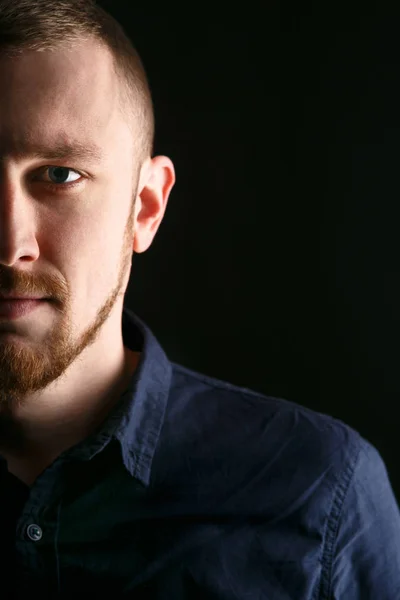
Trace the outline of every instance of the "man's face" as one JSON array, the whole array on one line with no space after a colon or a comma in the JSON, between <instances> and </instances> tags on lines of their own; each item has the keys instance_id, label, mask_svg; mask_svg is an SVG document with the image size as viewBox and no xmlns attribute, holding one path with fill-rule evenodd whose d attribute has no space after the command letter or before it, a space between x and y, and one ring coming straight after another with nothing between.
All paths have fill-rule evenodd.
<instances>
[{"instance_id":1,"label":"man's face","mask_svg":"<svg viewBox=\"0 0 400 600\"><path fill-rule=\"evenodd\" d=\"M14 321L0 316L0 410L45 387L61 376L86 347L92 344L110 315L120 314L131 267L133 232L132 203L137 190L139 165L135 163L132 137L119 109L117 80L109 53L92 42L85 42L70 52L61 49L56 52L26 53L15 59L0 57L0 292L51 297L51 302L43 302L33 312ZM99 159L69 156L59 159L49 159L43 154L35 158L29 154L36 146L47 147L50 153L59 143L76 143L86 146L95 145L101 154ZM79 181L75 187L67 184Z\"/></svg>"}]
</instances>

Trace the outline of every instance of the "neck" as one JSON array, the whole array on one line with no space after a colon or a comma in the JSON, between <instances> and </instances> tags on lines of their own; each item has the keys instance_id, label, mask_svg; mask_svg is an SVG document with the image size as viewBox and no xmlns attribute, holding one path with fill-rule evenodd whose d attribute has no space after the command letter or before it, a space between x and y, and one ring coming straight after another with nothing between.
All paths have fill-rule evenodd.
<instances>
[{"instance_id":1,"label":"neck","mask_svg":"<svg viewBox=\"0 0 400 600\"><path fill-rule=\"evenodd\" d=\"M117 376L109 387L100 394L97 402L87 402L83 405L75 406L69 411L53 420L49 419L39 424L16 418L14 414L0 415L0 454L8 461L8 470L30 486L37 476L63 452L84 440L101 425L127 388L140 360L140 353L131 351L124 346L124 363Z\"/></svg>"}]
</instances>

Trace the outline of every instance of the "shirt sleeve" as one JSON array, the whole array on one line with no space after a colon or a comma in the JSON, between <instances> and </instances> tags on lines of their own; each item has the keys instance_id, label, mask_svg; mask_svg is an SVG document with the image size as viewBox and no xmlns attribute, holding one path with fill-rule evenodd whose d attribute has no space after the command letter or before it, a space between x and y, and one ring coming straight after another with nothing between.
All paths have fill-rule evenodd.
<instances>
[{"instance_id":1,"label":"shirt sleeve","mask_svg":"<svg viewBox=\"0 0 400 600\"><path fill-rule=\"evenodd\" d=\"M383 460L377 449L361 437L361 448L351 480L346 492L339 518L333 553L330 600L400 600L400 510L390 483L387 470Z\"/></svg>"}]
</instances>

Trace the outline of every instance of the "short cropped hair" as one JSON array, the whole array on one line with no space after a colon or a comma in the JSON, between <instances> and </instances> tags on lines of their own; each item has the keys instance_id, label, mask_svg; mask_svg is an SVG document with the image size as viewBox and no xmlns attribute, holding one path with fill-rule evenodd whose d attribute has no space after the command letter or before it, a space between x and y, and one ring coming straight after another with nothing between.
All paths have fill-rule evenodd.
<instances>
[{"instance_id":1,"label":"short cropped hair","mask_svg":"<svg viewBox=\"0 0 400 600\"><path fill-rule=\"evenodd\" d=\"M121 109L134 138L134 147L140 162L153 153L155 121L153 103L146 73L139 54L121 24L94 0L0 0L0 56L15 57L28 50L40 52L56 50L61 47L71 48L83 41L93 39L109 49L113 59L114 69L120 84Z\"/></svg>"}]
</instances>

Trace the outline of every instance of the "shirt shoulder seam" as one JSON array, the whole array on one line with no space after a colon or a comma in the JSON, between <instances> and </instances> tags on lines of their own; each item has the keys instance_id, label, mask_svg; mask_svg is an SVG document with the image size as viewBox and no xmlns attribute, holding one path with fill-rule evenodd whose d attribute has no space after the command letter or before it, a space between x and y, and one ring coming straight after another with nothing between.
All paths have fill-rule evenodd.
<instances>
[{"instance_id":1,"label":"shirt shoulder seam","mask_svg":"<svg viewBox=\"0 0 400 600\"><path fill-rule=\"evenodd\" d=\"M355 431L353 431L353 448L349 447L349 452L350 456L346 465L342 472L336 487L331 509L326 525L323 548L321 559L322 567L320 581L319 591L315 599L322 600L329 600L331 597L332 575L333 561L335 544L338 536L340 519L348 491L355 473L357 464L359 460L362 448L362 440L360 435Z\"/></svg>"}]
</instances>

